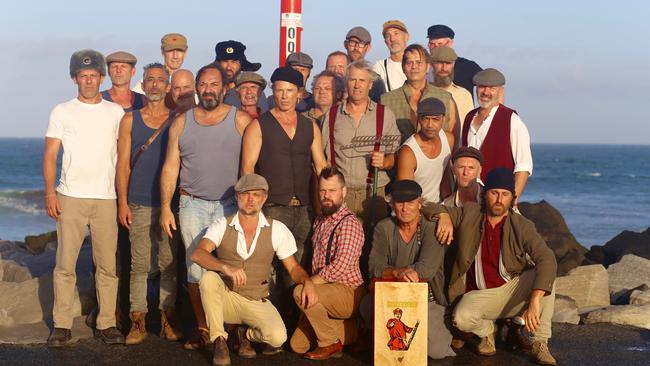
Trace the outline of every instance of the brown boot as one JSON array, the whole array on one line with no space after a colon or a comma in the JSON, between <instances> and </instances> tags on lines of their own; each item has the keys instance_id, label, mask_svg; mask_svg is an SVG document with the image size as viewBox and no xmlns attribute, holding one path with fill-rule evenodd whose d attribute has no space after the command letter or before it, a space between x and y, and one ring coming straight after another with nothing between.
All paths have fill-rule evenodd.
<instances>
[{"instance_id":1,"label":"brown boot","mask_svg":"<svg viewBox=\"0 0 650 366\"><path fill-rule=\"evenodd\" d=\"M126 339L126 345L133 345L142 343L147 337L145 322L146 313L140 312L130 312L130 318L132 322L130 331Z\"/></svg>"},{"instance_id":2,"label":"brown boot","mask_svg":"<svg viewBox=\"0 0 650 366\"><path fill-rule=\"evenodd\" d=\"M161 326L160 337L167 340L172 341L177 341L183 338L183 334L178 328L176 323L175 310L174 308L170 308L161 311Z\"/></svg>"},{"instance_id":3,"label":"brown boot","mask_svg":"<svg viewBox=\"0 0 650 366\"><path fill-rule=\"evenodd\" d=\"M218 337L214 343L214 353L212 363L212 365L217 366L228 366L231 364L230 361L229 350L226 341L223 337Z\"/></svg>"},{"instance_id":4,"label":"brown boot","mask_svg":"<svg viewBox=\"0 0 650 366\"><path fill-rule=\"evenodd\" d=\"M537 340L532 343L531 352L536 362L537 363L543 365L556 365L556 361L550 352L548 346L547 341L543 341Z\"/></svg>"},{"instance_id":5,"label":"brown boot","mask_svg":"<svg viewBox=\"0 0 650 366\"><path fill-rule=\"evenodd\" d=\"M256 358L257 354L250 341L246 336L246 333L248 328L247 326L239 325L236 331L237 339L239 345L238 352L238 356L242 358Z\"/></svg>"},{"instance_id":6,"label":"brown boot","mask_svg":"<svg viewBox=\"0 0 650 366\"><path fill-rule=\"evenodd\" d=\"M478 353L483 356L491 356L495 354L496 354L495 340L493 332L492 334L491 332L488 336L484 337L482 337L480 342L478 346Z\"/></svg>"}]
</instances>

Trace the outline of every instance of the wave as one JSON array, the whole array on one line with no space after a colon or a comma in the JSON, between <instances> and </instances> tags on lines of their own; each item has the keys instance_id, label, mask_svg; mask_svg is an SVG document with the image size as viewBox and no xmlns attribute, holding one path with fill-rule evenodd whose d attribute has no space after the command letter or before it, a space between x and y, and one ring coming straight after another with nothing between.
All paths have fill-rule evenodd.
<instances>
[{"instance_id":1,"label":"wave","mask_svg":"<svg viewBox=\"0 0 650 366\"><path fill-rule=\"evenodd\" d=\"M585 174L588 176L591 177L601 177L602 174L599 172L590 172Z\"/></svg>"},{"instance_id":2,"label":"wave","mask_svg":"<svg viewBox=\"0 0 650 366\"><path fill-rule=\"evenodd\" d=\"M0 208L3 208L8 211L21 212L19 213L34 215L40 215L45 213L43 199L44 191L40 190L19 190L15 191L9 190L0 192Z\"/></svg>"}]
</instances>

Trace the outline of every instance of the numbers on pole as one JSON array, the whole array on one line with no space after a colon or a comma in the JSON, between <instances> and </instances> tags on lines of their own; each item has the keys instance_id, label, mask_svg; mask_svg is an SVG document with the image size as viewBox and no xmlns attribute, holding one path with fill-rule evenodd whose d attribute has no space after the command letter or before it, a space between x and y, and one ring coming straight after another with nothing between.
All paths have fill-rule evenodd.
<instances>
[{"instance_id":1,"label":"numbers on pole","mask_svg":"<svg viewBox=\"0 0 650 366\"><path fill-rule=\"evenodd\" d=\"M296 28L294 27L288 27L287 30L287 54L294 53L296 50Z\"/></svg>"}]
</instances>

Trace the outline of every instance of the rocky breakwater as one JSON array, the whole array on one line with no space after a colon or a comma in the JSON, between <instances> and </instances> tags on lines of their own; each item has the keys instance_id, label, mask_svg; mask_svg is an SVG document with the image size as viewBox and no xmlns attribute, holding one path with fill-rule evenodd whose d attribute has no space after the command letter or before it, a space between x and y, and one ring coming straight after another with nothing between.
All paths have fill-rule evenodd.
<instances>
[{"instance_id":1,"label":"rocky breakwater","mask_svg":"<svg viewBox=\"0 0 650 366\"><path fill-rule=\"evenodd\" d=\"M23 242L0 240L0 343L44 343L47 337L51 323L54 294L52 279L56 252L56 233L49 233L34 237L29 237ZM83 323L82 314L86 314L93 308L96 301L92 263L91 245L88 238L81 249L77 266L77 283L73 311L76 318L72 334L77 338L91 335L90 329L79 329Z\"/></svg>"}]
</instances>

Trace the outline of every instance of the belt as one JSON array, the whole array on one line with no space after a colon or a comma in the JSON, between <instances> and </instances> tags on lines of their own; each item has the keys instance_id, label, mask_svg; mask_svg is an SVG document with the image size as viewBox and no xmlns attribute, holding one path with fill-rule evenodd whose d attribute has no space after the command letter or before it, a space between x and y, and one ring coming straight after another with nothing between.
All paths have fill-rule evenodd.
<instances>
[{"instance_id":1,"label":"belt","mask_svg":"<svg viewBox=\"0 0 650 366\"><path fill-rule=\"evenodd\" d=\"M201 197L189 193L182 188L179 188L179 194L183 196L188 196L193 199L200 199L206 201L214 201L216 200L211 200L205 199Z\"/></svg>"}]
</instances>

